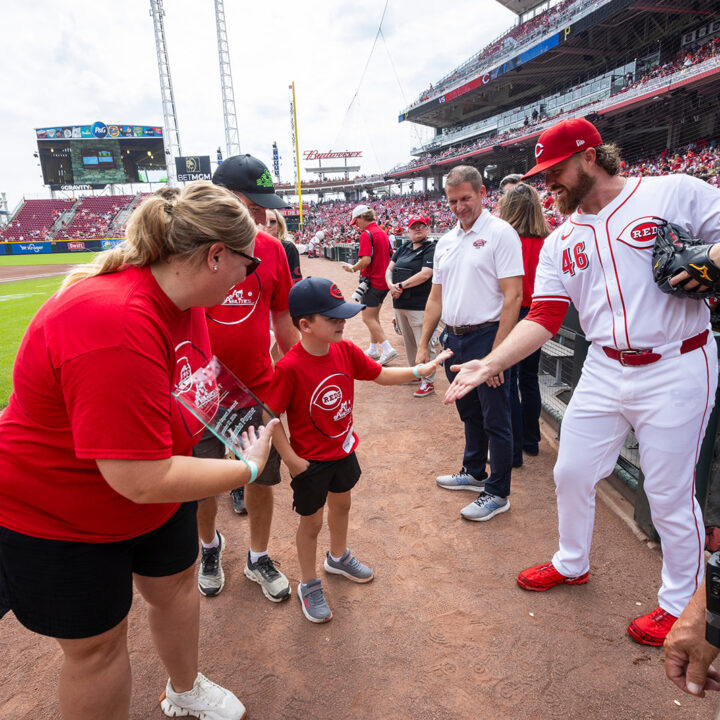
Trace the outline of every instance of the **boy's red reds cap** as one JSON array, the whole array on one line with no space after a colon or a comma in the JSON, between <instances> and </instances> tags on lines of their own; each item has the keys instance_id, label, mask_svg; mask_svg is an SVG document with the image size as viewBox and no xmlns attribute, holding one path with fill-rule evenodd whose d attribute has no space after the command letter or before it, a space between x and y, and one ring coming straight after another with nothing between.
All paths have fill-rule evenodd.
<instances>
[{"instance_id":1,"label":"boy's red reds cap","mask_svg":"<svg viewBox=\"0 0 720 720\"><path fill-rule=\"evenodd\" d=\"M424 216L416 214L412 216L408 219L407 226L410 227L416 223L421 223L427 226L429 225L429 219Z\"/></svg>"},{"instance_id":2,"label":"boy's red reds cap","mask_svg":"<svg viewBox=\"0 0 720 720\"><path fill-rule=\"evenodd\" d=\"M333 318L347 319L354 316L367 307L362 304L351 303L346 301L337 285L324 278L307 277L294 285L291 289L288 297L289 313L291 317L301 317L307 315L318 314Z\"/></svg>"},{"instance_id":3,"label":"boy's red reds cap","mask_svg":"<svg viewBox=\"0 0 720 720\"><path fill-rule=\"evenodd\" d=\"M536 165L529 170L523 177L524 179L543 172L552 166L561 162L569 157L590 147L596 147L603 144L602 138L593 124L583 118L575 118L561 121L543 132L540 136L535 148Z\"/></svg>"}]
</instances>

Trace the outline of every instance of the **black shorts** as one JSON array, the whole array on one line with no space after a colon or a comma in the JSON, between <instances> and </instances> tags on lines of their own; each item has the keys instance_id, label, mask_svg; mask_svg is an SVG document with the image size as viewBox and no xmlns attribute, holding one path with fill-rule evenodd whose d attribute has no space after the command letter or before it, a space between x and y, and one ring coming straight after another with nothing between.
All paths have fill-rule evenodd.
<instances>
[{"instance_id":1,"label":"black shorts","mask_svg":"<svg viewBox=\"0 0 720 720\"><path fill-rule=\"evenodd\" d=\"M0 528L0 596L4 607L12 610L20 623L34 632L51 637L71 639L95 636L113 628L125 618L131 608L133 592L133 573L149 577L165 577L179 573L194 565L198 553L197 502L186 502L162 526L139 537L110 543L91 543L42 539Z\"/></svg>"},{"instance_id":2,"label":"black shorts","mask_svg":"<svg viewBox=\"0 0 720 720\"><path fill-rule=\"evenodd\" d=\"M357 483L361 475L361 469L354 452L346 457L335 461L310 461L308 469L291 479L291 486L293 490L293 508L300 516L310 516L325 506L328 492L339 493L351 490Z\"/></svg>"},{"instance_id":3,"label":"black shorts","mask_svg":"<svg viewBox=\"0 0 720 720\"><path fill-rule=\"evenodd\" d=\"M365 293L361 302L368 307L377 307L381 305L388 293L388 289L382 290L370 287Z\"/></svg>"},{"instance_id":4,"label":"black shorts","mask_svg":"<svg viewBox=\"0 0 720 720\"><path fill-rule=\"evenodd\" d=\"M206 429L200 440L193 448L193 456L203 458L225 458L227 448L210 430ZM270 454L263 470L255 480L256 484L268 486L279 484L281 480L280 471L281 459L273 444L270 450ZM260 406L255 406L254 410L256 418L256 427L262 424L262 411Z\"/></svg>"}]
</instances>

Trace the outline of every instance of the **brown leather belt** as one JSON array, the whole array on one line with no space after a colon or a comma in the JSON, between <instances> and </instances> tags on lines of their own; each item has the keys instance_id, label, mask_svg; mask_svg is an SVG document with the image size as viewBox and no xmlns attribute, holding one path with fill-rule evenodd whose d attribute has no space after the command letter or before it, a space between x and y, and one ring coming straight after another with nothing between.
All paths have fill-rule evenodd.
<instances>
[{"instance_id":1,"label":"brown leather belt","mask_svg":"<svg viewBox=\"0 0 720 720\"><path fill-rule=\"evenodd\" d=\"M633 349L619 350L609 347L603 347L602 349L609 358L616 360L624 366L639 366L651 364L659 360L664 356L660 353L656 352L651 348L637 350ZM682 342L680 345L678 354L684 354L704 346L707 342L708 330L704 331Z\"/></svg>"},{"instance_id":2,"label":"brown leather belt","mask_svg":"<svg viewBox=\"0 0 720 720\"><path fill-rule=\"evenodd\" d=\"M500 322L487 322L482 324L454 326L448 325L445 326L448 331L455 335L460 336L466 335L474 332L478 330L490 327L498 326Z\"/></svg>"}]
</instances>

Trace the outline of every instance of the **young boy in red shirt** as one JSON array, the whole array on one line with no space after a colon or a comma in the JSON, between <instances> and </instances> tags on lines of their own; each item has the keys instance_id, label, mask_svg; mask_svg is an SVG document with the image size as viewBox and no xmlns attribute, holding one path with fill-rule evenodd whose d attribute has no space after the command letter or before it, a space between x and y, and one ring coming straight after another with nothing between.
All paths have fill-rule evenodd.
<instances>
[{"instance_id":1,"label":"young boy in red shirt","mask_svg":"<svg viewBox=\"0 0 720 720\"><path fill-rule=\"evenodd\" d=\"M273 442L292 475L293 507L300 516L296 542L302 580L297 589L304 616L312 622L323 623L332 618L316 568L317 537L322 526L324 506L328 504L328 525L330 532L330 551L326 553L324 567L327 572L342 575L353 581L363 583L373 580L373 571L355 558L347 546L347 531L352 489L362 474L355 453L359 440L353 428L352 414L355 379L374 381L381 385L395 385L431 375L437 366L450 355L450 351L441 352L432 362L409 368L382 367L351 342L343 339L345 320L364 310L364 305L346 302L339 288L327 279L309 277L295 284L289 295L289 312L302 338L276 365L272 385L266 396L266 403L277 415L286 412L290 436L289 442L281 425L274 431Z\"/></svg>"}]
</instances>

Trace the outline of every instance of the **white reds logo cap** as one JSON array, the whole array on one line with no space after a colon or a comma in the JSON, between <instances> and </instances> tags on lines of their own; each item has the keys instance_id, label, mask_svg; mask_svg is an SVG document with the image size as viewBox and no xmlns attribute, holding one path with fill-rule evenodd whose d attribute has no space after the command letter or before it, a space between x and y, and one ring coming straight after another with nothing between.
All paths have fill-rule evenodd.
<instances>
[{"instance_id":1,"label":"white reds logo cap","mask_svg":"<svg viewBox=\"0 0 720 720\"><path fill-rule=\"evenodd\" d=\"M543 152L544 151L544 147L539 141L536 145L535 150L535 158L538 159Z\"/></svg>"}]
</instances>

